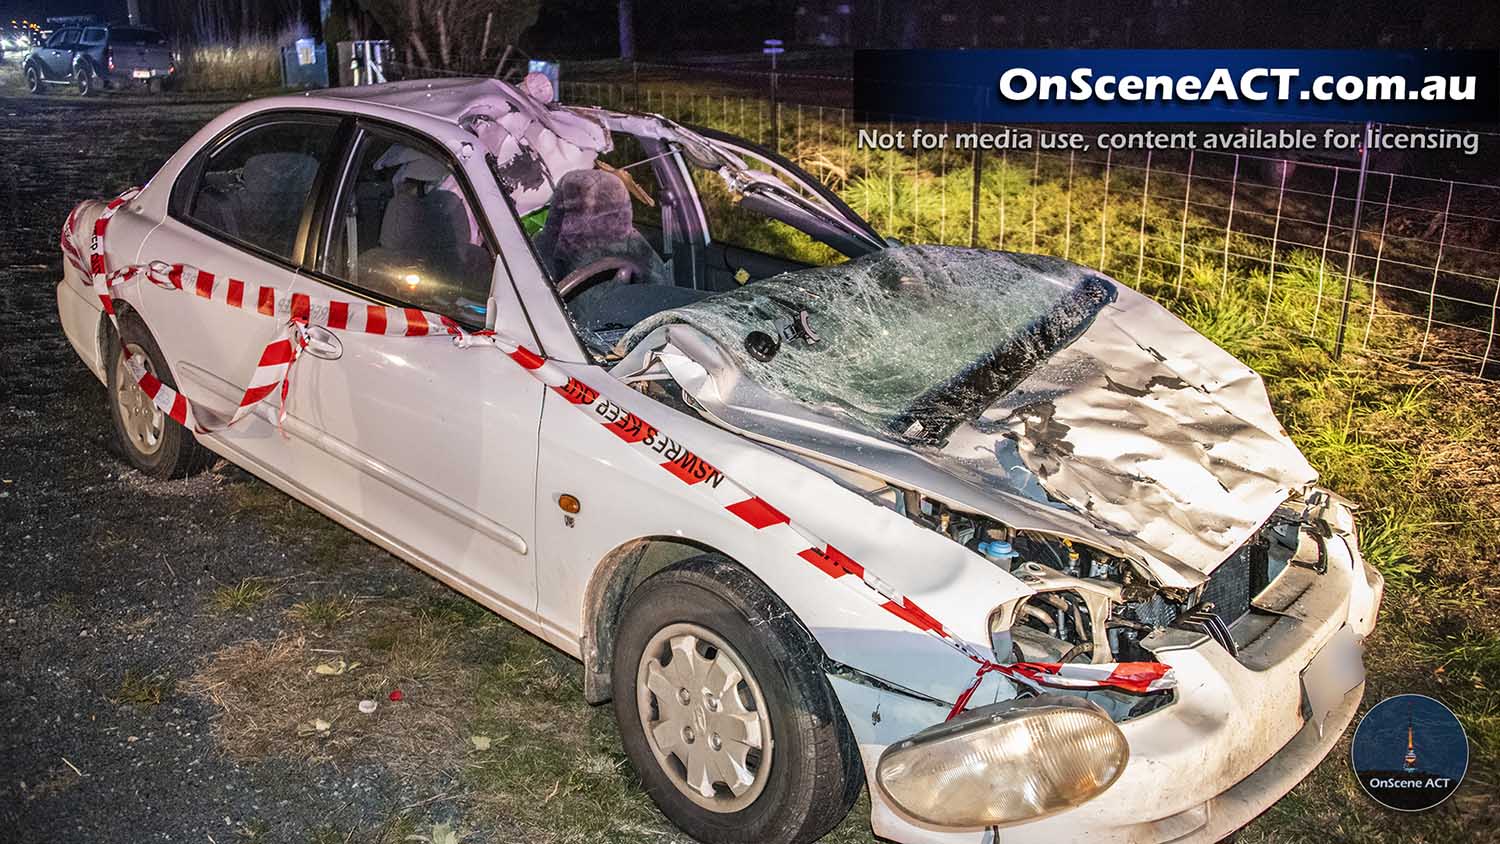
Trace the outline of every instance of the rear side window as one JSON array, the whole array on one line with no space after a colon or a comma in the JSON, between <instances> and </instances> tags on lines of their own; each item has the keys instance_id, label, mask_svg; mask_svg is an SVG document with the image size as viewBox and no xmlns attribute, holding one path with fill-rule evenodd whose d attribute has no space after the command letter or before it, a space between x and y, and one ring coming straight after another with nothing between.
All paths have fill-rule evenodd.
<instances>
[{"instance_id":1,"label":"rear side window","mask_svg":"<svg viewBox=\"0 0 1500 844\"><path fill-rule=\"evenodd\" d=\"M321 175L333 157L338 121L289 120L259 124L239 133L211 153L196 172L191 169L184 176L193 179L185 206L185 218L202 228L293 262L308 204Z\"/></svg>"},{"instance_id":2,"label":"rear side window","mask_svg":"<svg viewBox=\"0 0 1500 844\"><path fill-rule=\"evenodd\" d=\"M66 29L59 32L55 39L55 44L49 41L49 45L60 47L67 47L74 46L78 43L80 31L76 29Z\"/></svg>"},{"instance_id":3,"label":"rear side window","mask_svg":"<svg viewBox=\"0 0 1500 844\"><path fill-rule=\"evenodd\" d=\"M106 32L103 28L97 27L85 29L83 33L82 43L90 45L96 45L105 43Z\"/></svg>"}]
</instances>

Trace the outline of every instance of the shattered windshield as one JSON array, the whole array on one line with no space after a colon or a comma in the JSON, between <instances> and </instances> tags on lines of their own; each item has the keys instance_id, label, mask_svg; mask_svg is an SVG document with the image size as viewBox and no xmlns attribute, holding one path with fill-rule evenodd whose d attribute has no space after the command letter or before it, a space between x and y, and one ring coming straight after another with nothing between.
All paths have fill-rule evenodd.
<instances>
[{"instance_id":1,"label":"shattered windshield","mask_svg":"<svg viewBox=\"0 0 1500 844\"><path fill-rule=\"evenodd\" d=\"M705 333L725 349L746 376L773 392L880 432L909 440L937 440L1015 385L1033 368L1081 333L1115 293L1113 284L1087 269L1053 258L949 247L915 246L886 249L840 265L785 273L684 306L663 311L634 326L621 345L627 349L663 323L686 323Z\"/></svg>"}]
</instances>

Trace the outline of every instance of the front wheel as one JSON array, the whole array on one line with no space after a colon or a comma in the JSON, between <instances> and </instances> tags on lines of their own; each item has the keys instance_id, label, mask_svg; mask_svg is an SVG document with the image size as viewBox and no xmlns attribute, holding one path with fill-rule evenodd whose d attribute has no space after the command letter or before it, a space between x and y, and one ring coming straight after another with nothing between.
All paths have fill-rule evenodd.
<instances>
[{"instance_id":1,"label":"front wheel","mask_svg":"<svg viewBox=\"0 0 1500 844\"><path fill-rule=\"evenodd\" d=\"M25 82L28 91L33 94L41 94L45 92L45 84L41 76L39 69L34 65L29 65L25 71Z\"/></svg>"},{"instance_id":2,"label":"front wheel","mask_svg":"<svg viewBox=\"0 0 1500 844\"><path fill-rule=\"evenodd\" d=\"M618 637L613 668L614 707L625 748L648 794L668 818L695 839L710 844L798 844L818 838L836 826L856 800L863 781L858 751L837 701L819 667L816 646L770 591L745 570L718 555L703 555L650 577L629 597Z\"/></svg>"}]
</instances>

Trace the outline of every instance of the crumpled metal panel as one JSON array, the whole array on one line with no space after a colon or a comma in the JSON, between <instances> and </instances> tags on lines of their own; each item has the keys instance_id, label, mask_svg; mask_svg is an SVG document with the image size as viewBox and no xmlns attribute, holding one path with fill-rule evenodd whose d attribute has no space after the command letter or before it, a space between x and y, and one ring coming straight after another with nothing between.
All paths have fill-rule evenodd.
<instances>
[{"instance_id":1,"label":"crumpled metal panel","mask_svg":"<svg viewBox=\"0 0 1500 844\"><path fill-rule=\"evenodd\" d=\"M596 156L612 149L608 131L597 121L577 111L538 99L520 88L497 79L457 79L410 81L328 90L318 95L358 100L404 109L452 121L475 133L485 152L494 156L497 175L510 194L518 212L524 215L548 203L556 180L569 170L593 168Z\"/></svg>"},{"instance_id":2,"label":"crumpled metal panel","mask_svg":"<svg viewBox=\"0 0 1500 844\"><path fill-rule=\"evenodd\" d=\"M674 378L711 419L746 436L876 475L963 509L986 513L1010 526L1072 538L1145 563L1165 586L1196 587L1292 493L1313 484L1317 476L1275 420L1259 376L1148 299L1120 285L1116 301L1106 304L1083 334L1053 354L973 420L956 428L941 447L904 443L850 419L794 401L753 381L734 355L692 322L691 307L678 310L678 321L659 326L634 345L614 371L621 377L662 370ZM892 349L892 366L901 365L901 350Z\"/></svg>"},{"instance_id":3,"label":"crumpled metal panel","mask_svg":"<svg viewBox=\"0 0 1500 844\"><path fill-rule=\"evenodd\" d=\"M1318 477L1273 416L1261 377L1147 298L1122 287L1118 300L1104 308L1088 331L1053 356L975 420L956 429L940 452L954 470L982 483L1014 483L1017 461L1052 498L1068 504L1104 531L1127 536L1159 553L1206 573L1242 544L1288 496L1311 485Z\"/></svg>"}]
</instances>

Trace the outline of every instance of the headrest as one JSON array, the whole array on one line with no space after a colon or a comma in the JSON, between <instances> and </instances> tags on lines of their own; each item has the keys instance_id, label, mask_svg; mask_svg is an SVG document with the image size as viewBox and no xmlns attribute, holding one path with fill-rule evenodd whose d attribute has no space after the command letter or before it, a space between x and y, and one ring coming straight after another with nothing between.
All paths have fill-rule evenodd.
<instances>
[{"instance_id":1,"label":"headrest","mask_svg":"<svg viewBox=\"0 0 1500 844\"><path fill-rule=\"evenodd\" d=\"M558 233L563 240L585 238L596 241L627 237L633 230L631 201L628 191L618 177L597 169L569 171L557 182L549 223L554 215L559 216Z\"/></svg>"},{"instance_id":2,"label":"headrest","mask_svg":"<svg viewBox=\"0 0 1500 844\"><path fill-rule=\"evenodd\" d=\"M309 188L317 172L318 162L313 156L295 152L275 152L254 155L247 159L243 168L243 182L247 190L260 193L303 192Z\"/></svg>"}]
</instances>

